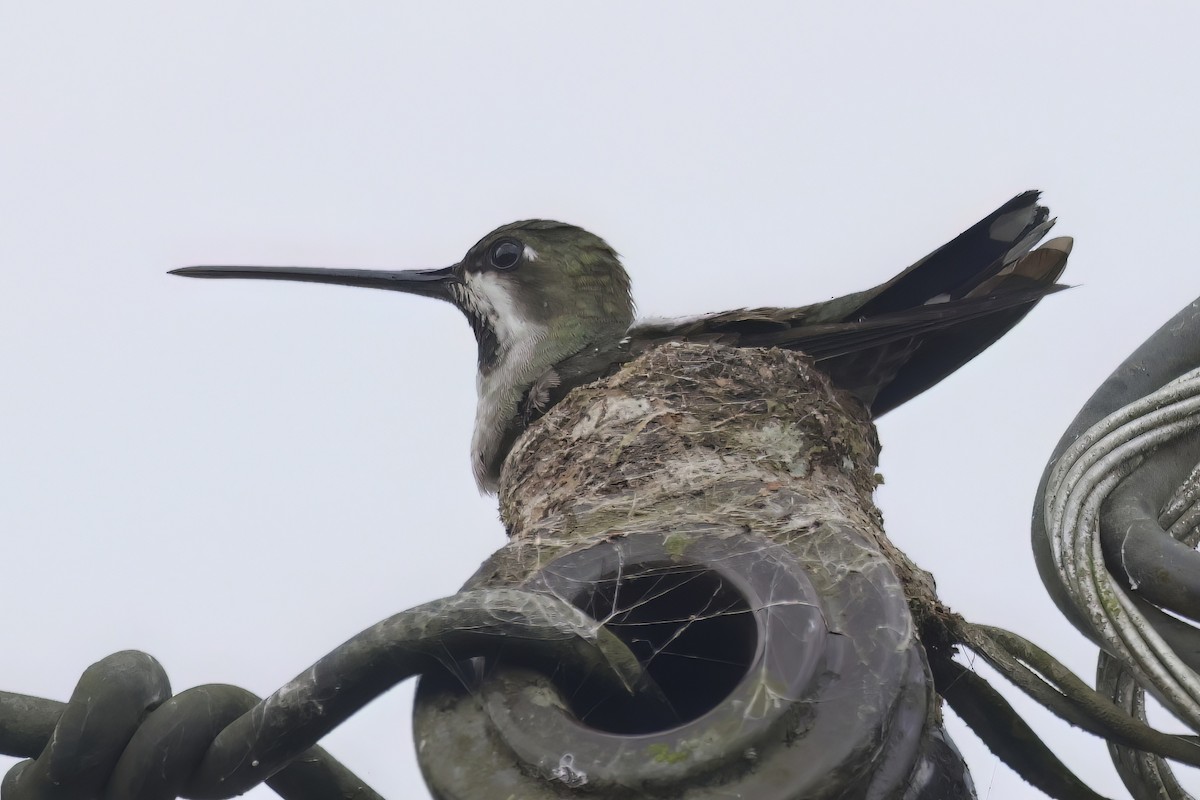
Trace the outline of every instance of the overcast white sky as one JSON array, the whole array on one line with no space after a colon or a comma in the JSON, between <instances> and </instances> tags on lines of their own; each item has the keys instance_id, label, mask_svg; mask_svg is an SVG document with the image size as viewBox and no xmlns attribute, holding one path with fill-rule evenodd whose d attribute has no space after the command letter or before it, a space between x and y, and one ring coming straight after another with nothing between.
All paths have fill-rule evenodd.
<instances>
[{"instance_id":1,"label":"overcast white sky","mask_svg":"<svg viewBox=\"0 0 1200 800\"><path fill-rule=\"evenodd\" d=\"M868 11L832 3L289 3L2 3L0 13L0 536L4 536L0 688L65 700L85 666L116 649L141 648L163 661L176 690L207 682L237 683L265 696L351 634L394 612L451 592L504 540L493 497L479 497L466 460L474 405L474 343L467 325L450 306L385 292L279 283L182 281L165 270L192 263L310 264L395 268L447 266L495 225L536 215L574 222L605 236L625 257L643 314L681 314L749 305L801 305L883 281L1021 190L1037 187L1077 246L1066 279L1080 287L1049 299L1004 341L942 385L881 421L886 482L879 495L890 537L937 577L942 599L972 620L1009 627L1039 642L1090 679L1095 651L1058 614L1039 583L1028 546L1028 514L1044 460L1078 407L1123 357L1200 290L1194 228L1200 210L1199 7L1193 3L877 3ZM386 696L325 740L328 747L388 798L425 798L409 735L410 683ZM1061 756L1098 790L1123 798L1104 744L1016 700ZM1040 798L955 722L982 798Z\"/></svg>"}]
</instances>

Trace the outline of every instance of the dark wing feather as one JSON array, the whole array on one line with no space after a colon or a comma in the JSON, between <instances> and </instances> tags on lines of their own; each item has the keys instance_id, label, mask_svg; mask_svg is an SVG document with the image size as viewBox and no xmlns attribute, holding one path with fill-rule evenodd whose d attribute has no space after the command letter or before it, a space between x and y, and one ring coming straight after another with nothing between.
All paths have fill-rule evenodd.
<instances>
[{"instance_id":1,"label":"dark wing feather","mask_svg":"<svg viewBox=\"0 0 1200 800\"><path fill-rule=\"evenodd\" d=\"M1030 252L1053 224L1046 208L1037 205L1038 193L1031 191L1017 196L959 236L887 282L869 290L804 307L744 309L679 320L638 322L630 331L630 354L667 340L710 341L739 346L788 348L804 351L818 361L836 385L861 397L876 417L924 391L980 353L1015 325L1043 296L1065 288L1055 283L1064 270L1071 247L1070 238L1056 239Z\"/></svg>"}]
</instances>

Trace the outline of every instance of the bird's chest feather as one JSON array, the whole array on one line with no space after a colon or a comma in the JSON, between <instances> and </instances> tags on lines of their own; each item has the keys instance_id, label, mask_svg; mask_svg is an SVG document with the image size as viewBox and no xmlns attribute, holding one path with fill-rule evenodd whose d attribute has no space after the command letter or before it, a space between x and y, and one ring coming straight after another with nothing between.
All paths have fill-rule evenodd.
<instances>
[{"instance_id":1,"label":"bird's chest feather","mask_svg":"<svg viewBox=\"0 0 1200 800\"><path fill-rule=\"evenodd\" d=\"M477 479L485 474L507 429L517 414L519 401L529 387L550 367L553 356L544 345L548 332L546 324L527 318L503 281L488 272L467 275L463 288L462 306L471 319L480 348L477 381L478 399L472 445L473 460Z\"/></svg>"}]
</instances>

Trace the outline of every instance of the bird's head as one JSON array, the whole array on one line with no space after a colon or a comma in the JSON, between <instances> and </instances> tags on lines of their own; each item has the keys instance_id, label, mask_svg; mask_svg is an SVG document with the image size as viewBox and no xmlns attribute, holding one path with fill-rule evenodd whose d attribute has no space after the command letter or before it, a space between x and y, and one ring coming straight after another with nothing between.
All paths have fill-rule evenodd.
<instances>
[{"instance_id":1,"label":"bird's head","mask_svg":"<svg viewBox=\"0 0 1200 800\"><path fill-rule=\"evenodd\" d=\"M394 271L331 268L222 266L185 267L172 273L190 277L268 279L327 283L393 290L446 300L460 309L469 319L478 342L480 369L487 372L510 347L533 336L585 343L602 337L622 335L634 318L629 278L613 249L597 236L575 226L547 220L527 220L502 226L478 241L459 263L442 269Z\"/></svg>"}]
</instances>

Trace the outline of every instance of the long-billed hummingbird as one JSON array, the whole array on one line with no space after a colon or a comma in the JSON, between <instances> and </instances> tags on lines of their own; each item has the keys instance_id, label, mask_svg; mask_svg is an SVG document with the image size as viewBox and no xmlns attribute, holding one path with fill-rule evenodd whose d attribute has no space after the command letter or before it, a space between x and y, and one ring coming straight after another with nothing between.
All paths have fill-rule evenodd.
<instances>
[{"instance_id":1,"label":"long-billed hummingbird","mask_svg":"<svg viewBox=\"0 0 1200 800\"><path fill-rule=\"evenodd\" d=\"M1064 236L1032 250L1054 223L1032 190L1011 199L968 230L885 283L868 290L801 307L740 309L675 320L635 321L630 280L615 251L601 238L571 224L532 219L502 226L478 241L457 264L441 269L394 271L302 267L196 266L173 270L173 274L204 278L252 278L328 283L393 290L446 300L465 313L478 342L478 402L472 444L472 464L477 484L485 491L496 491L503 461L519 433L576 386L596 380L652 346L674 340L702 341L749 347L779 347L803 351L815 359L836 386L854 393L876 417L921 393L983 351L1021 319L1045 295L1066 287L1057 284L1073 244Z\"/></svg>"}]
</instances>

